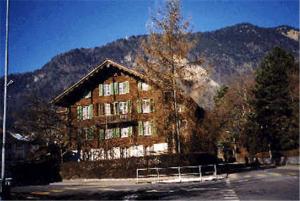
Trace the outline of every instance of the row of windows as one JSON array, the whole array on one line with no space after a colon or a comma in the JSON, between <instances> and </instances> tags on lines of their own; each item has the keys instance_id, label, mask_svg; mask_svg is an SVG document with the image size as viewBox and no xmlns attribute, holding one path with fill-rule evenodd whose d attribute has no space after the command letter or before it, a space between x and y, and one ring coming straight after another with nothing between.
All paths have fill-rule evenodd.
<instances>
[{"instance_id":1,"label":"row of windows","mask_svg":"<svg viewBox=\"0 0 300 201\"><path fill-rule=\"evenodd\" d=\"M99 96L107 96L121 94L125 94L129 93L130 87L129 83L127 80L126 82L122 82L120 83L116 82L108 84L99 84Z\"/></svg>"},{"instance_id":2,"label":"row of windows","mask_svg":"<svg viewBox=\"0 0 300 201\"><path fill-rule=\"evenodd\" d=\"M105 115L113 115L126 114L131 113L132 109L132 104L131 100L127 100L129 101L125 101L110 103L99 103L95 105L95 112L96 116ZM143 99L141 100L137 100L136 105L136 109L137 113L150 113L154 111L154 103L153 99ZM93 114L94 109L92 104L91 104L87 106L77 106L77 119L80 120L92 119L94 112Z\"/></svg>"},{"instance_id":3,"label":"row of windows","mask_svg":"<svg viewBox=\"0 0 300 201\"><path fill-rule=\"evenodd\" d=\"M125 94L129 93L130 89L130 86L128 81L124 81L126 82L115 82L108 84L99 84L99 96L108 96L112 95ZM151 89L150 85L147 84L143 82L138 82L138 90L143 91L147 91ZM83 97L86 98L90 98L91 96L91 92L89 92Z\"/></svg>"},{"instance_id":4,"label":"row of windows","mask_svg":"<svg viewBox=\"0 0 300 201\"><path fill-rule=\"evenodd\" d=\"M116 138L123 138L132 136L133 132L133 128L134 127L130 126L129 127L125 127L119 128L120 127L105 129L99 129L98 132L98 139L101 140ZM141 136L150 136L156 133L156 129L154 123L150 121L139 121L138 124L138 135ZM97 139L96 136L97 131L95 126L94 126L87 128L83 128L83 131L85 135L86 140L92 140ZM81 130L78 132L82 132Z\"/></svg>"},{"instance_id":5,"label":"row of windows","mask_svg":"<svg viewBox=\"0 0 300 201\"><path fill-rule=\"evenodd\" d=\"M123 158L136 157L140 157L154 154L154 155L163 153L167 153L168 149L168 144L166 143L159 143L155 144L146 146L142 145L134 145L127 147L112 147L112 148L108 150L104 150L103 148L93 149L92 149L88 152L81 152L81 159L85 159L93 161L108 159L116 159ZM74 150L74 153L78 152Z\"/></svg>"}]
</instances>

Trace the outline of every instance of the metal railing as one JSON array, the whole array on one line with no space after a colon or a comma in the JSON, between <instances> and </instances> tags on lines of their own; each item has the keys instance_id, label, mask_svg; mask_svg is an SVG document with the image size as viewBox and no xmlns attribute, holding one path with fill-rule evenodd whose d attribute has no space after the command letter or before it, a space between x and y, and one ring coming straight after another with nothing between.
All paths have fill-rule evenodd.
<instances>
[{"instance_id":1,"label":"metal railing","mask_svg":"<svg viewBox=\"0 0 300 201\"><path fill-rule=\"evenodd\" d=\"M184 166L160 168L157 167L153 168L140 168L136 170L136 183L145 182L152 182L171 181L169 180L181 182L185 180L198 181L203 181L203 177L208 176L212 176L217 179L217 173L218 173L216 164L210 164L208 165L188 166Z\"/></svg>"}]
</instances>

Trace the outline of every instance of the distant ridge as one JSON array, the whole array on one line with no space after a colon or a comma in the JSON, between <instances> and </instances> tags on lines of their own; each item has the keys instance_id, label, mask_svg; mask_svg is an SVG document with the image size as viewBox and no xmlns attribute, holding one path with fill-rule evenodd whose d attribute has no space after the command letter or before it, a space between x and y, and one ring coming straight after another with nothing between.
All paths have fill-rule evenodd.
<instances>
[{"instance_id":1,"label":"distant ridge","mask_svg":"<svg viewBox=\"0 0 300 201\"><path fill-rule=\"evenodd\" d=\"M241 23L235 25L204 33L197 32L192 34L191 38L196 40L197 44L193 51L196 54L200 54L205 57L206 64L213 67L212 79L220 84L227 84L234 74L246 75L255 69L264 55L275 46L279 46L292 53L298 60L299 50L299 29L284 25L271 28L264 28L248 23ZM100 47L74 49L58 55L54 57L47 63L39 69L32 72L24 73L12 74L8 77L16 82L9 87L9 97L8 106L10 112L16 112L27 104L25 96L33 92L46 100L49 100L75 82L88 72L95 66L100 63L106 58L110 58L129 67L134 66L133 62L141 40L147 36L143 35L141 36L132 36L126 39L120 39L112 42ZM3 80L0 84L3 85Z\"/></svg>"}]
</instances>

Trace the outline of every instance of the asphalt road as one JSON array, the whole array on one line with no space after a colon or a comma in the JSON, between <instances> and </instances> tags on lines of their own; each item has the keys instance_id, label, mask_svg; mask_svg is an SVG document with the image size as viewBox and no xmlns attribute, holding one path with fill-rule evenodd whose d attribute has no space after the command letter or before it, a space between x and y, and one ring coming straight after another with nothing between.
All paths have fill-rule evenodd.
<instances>
[{"instance_id":1,"label":"asphalt road","mask_svg":"<svg viewBox=\"0 0 300 201\"><path fill-rule=\"evenodd\" d=\"M85 200L89 199L94 200L157 200L161 199L174 200L299 200L299 166L291 168L287 167L252 171L240 173L232 174L226 179L215 181L181 183L161 184L135 184L133 180L115 180L111 181L107 180L101 181L77 181L58 183L45 186L38 186L16 187L12 189L12 199L20 199L33 200L37 199L52 200L56 199L65 200L73 199L74 200Z\"/></svg>"}]
</instances>

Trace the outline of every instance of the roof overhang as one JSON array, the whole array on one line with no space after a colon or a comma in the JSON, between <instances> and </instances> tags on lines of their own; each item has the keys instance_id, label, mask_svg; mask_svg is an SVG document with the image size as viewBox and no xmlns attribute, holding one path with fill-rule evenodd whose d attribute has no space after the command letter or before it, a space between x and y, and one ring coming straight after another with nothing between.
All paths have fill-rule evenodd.
<instances>
[{"instance_id":1,"label":"roof overhang","mask_svg":"<svg viewBox=\"0 0 300 201\"><path fill-rule=\"evenodd\" d=\"M128 73L129 74L133 75L142 79L146 80L145 76L142 74L136 71L122 65L109 59L106 59L106 60L96 67L86 75L82 77L79 81L72 85L68 88L66 89L60 94L51 100L50 103L53 104L60 106L63 99L67 96L72 93L77 89L83 85L89 80L95 76L97 76L102 70L106 68L110 68L112 66Z\"/></svg>"}]
</instances>

